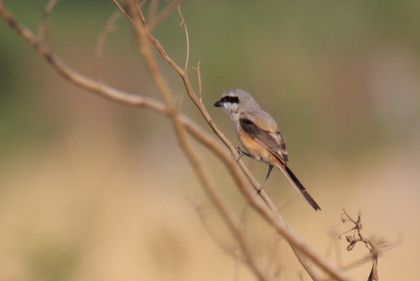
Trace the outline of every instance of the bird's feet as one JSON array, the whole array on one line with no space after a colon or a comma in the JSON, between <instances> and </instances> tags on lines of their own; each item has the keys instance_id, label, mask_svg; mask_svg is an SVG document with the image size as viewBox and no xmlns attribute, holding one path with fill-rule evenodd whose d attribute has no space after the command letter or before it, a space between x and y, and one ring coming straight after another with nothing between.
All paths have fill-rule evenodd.
<instances>
[{"instance_id":1,"label":"bird's feet","mask_svg":"<svg viewBox=\"0 0 420 281\"><path fill-rule=\"evenodd\" d=\"M261 184L259 189L257 191L258 196L266 186L266 182L265 182Z\"/></svg>"},{"instance_id":2,"label":"bird's feet","mask_svg":"<svg viewBox=\"0 0 420 281\"><path fill-rule=\"evenodd\" d=\"M237 156L235 160L237 161L243 157L241 156L246 156L252 158L254 157L252 156L248 153L242 150L239 146L235 146L236 150L237 149L239 155L238 158Z\"/></svg>"},{"instance_id":3,"label":"bird's feet","mask_svg":"<svg viewBox=\"0 0 420 281\"><path fill-rule=\"evenodd\" d=\"M235 159L235 161L239 161L245 154L244 153L239 146L235 146L236 150L237 148L238 155Z\"/></svg>"}]
</instances>

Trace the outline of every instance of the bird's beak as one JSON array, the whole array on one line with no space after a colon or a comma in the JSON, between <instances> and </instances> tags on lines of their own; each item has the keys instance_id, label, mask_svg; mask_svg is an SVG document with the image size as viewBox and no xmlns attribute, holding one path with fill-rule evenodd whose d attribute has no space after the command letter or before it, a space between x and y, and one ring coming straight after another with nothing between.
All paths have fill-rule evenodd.
<instances>
[{"instance_id":1,"label":"bird's beak","mask_svg":"<svg viewBox=\"0 0 420 281\"><path fill-rule=\"evenodd\" d=\"M223 101L222 103L219 99L214 105L214 107L222 107L223 105Z\"/></svg>"}]
</instances>

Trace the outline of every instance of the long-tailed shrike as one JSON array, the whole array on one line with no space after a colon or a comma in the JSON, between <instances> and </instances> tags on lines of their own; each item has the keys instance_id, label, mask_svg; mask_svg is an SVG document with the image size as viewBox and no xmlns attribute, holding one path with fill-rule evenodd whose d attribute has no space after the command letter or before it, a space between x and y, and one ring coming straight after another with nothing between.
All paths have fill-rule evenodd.
<instances>
[{"instance_id":1,"label":"long-tailed shrike","mask_svg":"<svg viewBox=\"0 0 420 281\"><path fill-rule=\"evenodd\" d=\"M223 94L220 100L217 101L214 106L223 108L231 116L231 120L239 140L246 151L241 153L268 164L269 168L266 178L260 189L263 189L274 166L283 172L291 182L296 189L308 202L315 210L321 210L319 206L316 202L310 195L305 188L293 173L287 166L288 158L288 153L286 149L285 143L278 129L276 122L268 113L261 109L256 101L246 91L239 89L230 89Z\"/></svg>"}]
</instances>

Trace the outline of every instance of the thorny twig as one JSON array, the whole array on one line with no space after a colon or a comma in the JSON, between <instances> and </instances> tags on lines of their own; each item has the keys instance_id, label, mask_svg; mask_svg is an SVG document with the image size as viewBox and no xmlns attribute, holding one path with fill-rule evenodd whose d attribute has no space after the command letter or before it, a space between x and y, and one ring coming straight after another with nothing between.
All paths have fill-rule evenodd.
<instances>
[{"instance_id":1,"label":"thorny twig","mask_svg":"<svg viewBox=\"0 0 420 281\"><path fill-rule=\"evenodd\" d=\"M341 239L341 236L349 232L354 231L353 236L346 236L346 239L349 240L355 241L356 240L355 236L358 235L361 242L363 239L363 238L361 234L362 226L363 228L361 221L361 212L359 211L358 217L357 221L353 220L347 213L343 208L343 212L341 215L341 219L342 223L344 223L348 221L351 221L355 226L349 230L346 231L338 236L339 239ZM353 246L354 248L354 243L351 243L347 248L348 251L352 250Z\"/></svg>"},{"instance_id":2,"label":"thorny twig","mask_svg":"<svg viewBox=\"0 0 420 281\"><path fill-rule=\"evenodd\" d=\"M359 211L357 220L352 219L344 209L341 215L341 221L344 223L350 220L354 225L354 227L338 236L339 239L341 239L341 236L349 232L353 231L353 235L346 235L346 239L349 244L347 247L347 251L351 251L358 242L363 242L369 250L371 256L372 264L372 268L369 276L367 281L375 281L379 280L378 273L378 269L377 267L378 263L379 251L375 243L370 239L364 238L361 232L362 228L361 216L361 212Z\"/></svg>"}]
</instances>

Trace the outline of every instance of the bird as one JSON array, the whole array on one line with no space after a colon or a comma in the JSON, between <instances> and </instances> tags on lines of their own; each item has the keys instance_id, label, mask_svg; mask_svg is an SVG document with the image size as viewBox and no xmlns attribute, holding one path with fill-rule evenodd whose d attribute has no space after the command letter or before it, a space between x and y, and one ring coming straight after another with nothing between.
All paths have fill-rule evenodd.
<instances>
[{"instance_id":1,"label":"bird","mask_svg":"<svg viewBox=\"0 0 420 281\"><path fill-rule=\"evenodd\" d=\"M245 151L238 147L239 155L245 155L269 165L267 175L263 183L260 188L259 192L264 188L274 166L284 173L293 185L299 194L303 196L312 207L317 211L321 209L317 203L287 165L289 158L284 140L279 130L276 122L270 114L263 110L249 93L240 89L228 89L214 105L216 107L221 107L230 115L233 126L239 140Z\"/></svg>"}]
</instances>

